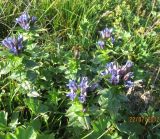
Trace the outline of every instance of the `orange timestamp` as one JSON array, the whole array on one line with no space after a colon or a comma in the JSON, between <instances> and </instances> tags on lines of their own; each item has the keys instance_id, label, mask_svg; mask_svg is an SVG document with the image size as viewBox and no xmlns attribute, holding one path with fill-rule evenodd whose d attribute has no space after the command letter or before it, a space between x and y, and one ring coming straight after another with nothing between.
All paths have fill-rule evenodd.
<instances>
[{"instance_id":1,"label":"orange timestamp","mask_svg":"<svg viewBox=\"0 0 160 139\"><path fill-rule=\"evenodd\" d=\"M153 123L160 122L160 117L156 116L129 116L129 122L130 122L134 123L132 122L145 123Z\"/></svg>"}]
</instances>

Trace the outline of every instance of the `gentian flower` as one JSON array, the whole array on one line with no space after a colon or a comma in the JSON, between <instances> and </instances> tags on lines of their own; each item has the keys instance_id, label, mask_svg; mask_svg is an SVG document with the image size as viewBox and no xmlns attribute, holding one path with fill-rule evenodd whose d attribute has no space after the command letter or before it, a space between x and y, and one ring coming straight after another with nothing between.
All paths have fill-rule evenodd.
<instances>
[{"instance_id":1,"label":"gentian flower","mask_svg":"<svg viewBox=\"0 0 160 139\"><path fill-rule=\"evenodd\" d=\"M75 80L70 80L68 85L67 83L67 87L68 86L70 90L70 94L69 92L66 96L71 97L69 98L73 101L76 97L77 94L80 93L80 96L78 97L80 102L83 103L86 101L87 91L88 86L89 88L88 83L88 78L87 77L83 77L81 80L80 84L78 85L77 85ZM78 92L79 91L81 92Z\"/></svg>"},{"instance_id":2,"label":"gentian flower","mask_svg":"<svg viewBox=\"0 0 160 139\"><path fill-rule=\"evenodd\" d=\"M110 38L111 36L111 32L112 34L113 29L111 29L105 28L104 30L100 31L100 34L103 39Z\"/></svg>"},{"instance_id":3,"label":"gentian flower","mask_svg":"<svg viewBox=\"0 0 160 139\"><path fill-rule=\"evenodd\" d=\"M113 75L115 74L111 75L111 78L109 80L110 83L116 85L120 82L120 76L118 75Z\"/></svg>"},{"instance_id":4,"label":"gentian flower","mask_svg":"<svg viewBox=\"0 0 160 139\"><path fill-rule=\"evenodd\" d=\"M101 49L104 49L105 43L106 42L100 40L97 42L98 46L100 46Z\"/></svg>"},{"instance_id":5,"label":"gentian flower","mask_svg":"<svg viewBox=\"0 0 160 139\"><path fill-rule=\"evenodd\" d=\"M23 36L21 35L19 35L18 38L13 38L9 37L5 38L2 42L2 46L3 45L8 48L9 48L11 52L15 54L19 54L19 52L21 52L23 48L22 42L23 40Z\"/></svg>"},{"instance_id":6,"label":"gentian flower","mask_svg":"<svg viewBox=\"0 0 160 139\"><path fill-rule=\"evenodd\" d=\"M118 71L118 65L116 63L112 62L108 63L107 62L106 69L106 70L102 72L101 71L101 75L106 75L110 74L113 75L117 75Z\"/></svg>"},{"instance_id":7,"label":"gentian flower","mask_svg":"<svg viewBox=\"0 0 160 139\"><path fill-rule=\"evenodd\" d=\"M66 95L67 96L73 101L76 97L76 94L72 89L71 92Z\"/></svg>"},{"instance_id":8,"label":"gentian flower","mask_svg":"<svg viewBox=\"0 0 160 139\"><path fill-rule=\"evenodd\" d=\"M87 87L89 87L88 84L88 78L87 77L83 77L81 81L79 86L81 91L81 94L84 94L86 91Z\"/></svg>"},{"instance_id":9,"label":"gentian flower","mask_svg":"<svg viewBox=\"0 0 160 139\"><path fill-rule=\"evenodd\" d=\"M133 62L129 60L128 60L125 65L127 68L131 68L133 66Z\"/></svg>"},{"instance_id":10,"label":"gentian flower","mask_svg":"<svg viewBox=\"0 0 160 139\"><path fill-rule=\"evenodd\" d=\"M107 64L106 67L108 71L108 73L113 75L117 75L118 65L116 64L117 63L111 62Z\"/></svg>"},{"instance_id":11,"label":"gentian flower","mask_svg":"<svg viewBox=\"0 0 160 139\"><path fill-rule=\"evenodd\" d=\"M124 74L123 80L127 81L128 80L133 78L134 76L133 77L133 72L128 72L125 76Z\"/></svg>"},{"instance_id":12,"label":"gentian flower","mask_svg":"<svg viewBox=\"0 0 160 139\"><path fill-rule=\"evenodd\" d=\"M133 66L133 62L129 60L128 60L125 65L124 65L120 68L118 72L119 72L119 74L123 75L127 73L129 70L130 72L130 68Z\"/></svg>"},{"instance_id":13,"label":"gentian flower","mask_svg":"<svg viewBox=\"0 0 160 139\"><path fill-rule=\"evenodd\" d=\"M33 23L37 21L37 17L33 16L31 18L31 23Z\"/></svg>"},{"instance_id":14,"label":"gentian flower","mask_svg":"<svg viewBox=\"0 0 160 139\"><path fill-rule=\"evenodd\" d=\"M23 12L21 16L17 18L16 19L16 23L18 23L23 29L28 30L30 29L30 23L34 23L36 21L36 17L32 16L31 18L27 12Z\"/></svg>"},{"instance_id":15,"label":"gentian flower","mask_svg":"<svg viewBox=\"0 0 160 139\"><path fill-rule=\"evenodd\" d=\"M68 85L67 83L67 87L68 86L70 90L76 91L78 88L77 84L76 84L75 80L70 80Z\"/></svg>"},{"instance_id":16,"label":"gentian flower","mask_svg":"<svg viewBox=\"0 0 160 139\"><path fill-rule=\"evenodd\" d=\"M89 87L87 88L86 92L90 92L94 91L99 87L99 83L94 83Z\"/></svg>"},{"instance_id":17,"label":"gentian flower","mask_svg":"<svg viewBox=\"0 0 160 139\"><path fill-rule=\"evenodd\" d=\"M102 76L108 75L108 70L106 70L100 73Z\"/></svg>"},{"instance_id":18,"label":"gentian flower","mask_svg":"<svg viewBox=\"0 0 160 139\"><path fill-rule=\"evenodd\" d=\"M115 42L115 38L112 36L111 35L111 40L112 44Z\"/></svg>"},{"instance_id":19,"label":"gentian flower","mask_svg":"<svg viewBox=\"0 0 160 139\"><path fill-rule=\"evenodd\" d=\"M133 66L133 62L131 61L127 61L125 65L122 66L122 67L117 64L119 63L111 62L106 65L106 67L105 71L101 72L102 77L103 76L108 75L110 75L110 78L108 80L111 84L115 85L119 84L122 79L123 79L124 83L125 81L125 86L127 87L133 85L130 83L132 83L131 79L133 79L134 75L133 77L133 72L130 72L130 68Z\"/></svg>"},{"instance_id":20,"label":"gentian flower","mask_svg":"<svg viewBox=\"0 0 160 139\"><path fill-rule=\"evenodd\" d=\"M79 98L79 100L82 104L83 103L86 101L86 96L82 94L81 94Z\"/></svg>"},{"instance_id":21,"label":"gentian flower","mask_svg":"<svg viewBox=\"0 0 160 139\"><path fill-rule=\"evenodd\" d=\"M130 81L126 81L124 84L126 88L130 88L134 86L134 82L133 82L129 80Z\"/></svg>"}]
</instances>

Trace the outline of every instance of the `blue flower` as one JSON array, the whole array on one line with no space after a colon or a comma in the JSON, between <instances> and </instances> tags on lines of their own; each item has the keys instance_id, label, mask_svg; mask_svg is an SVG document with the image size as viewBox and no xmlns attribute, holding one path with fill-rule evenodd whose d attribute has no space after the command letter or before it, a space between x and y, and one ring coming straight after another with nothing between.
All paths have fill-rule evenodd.
<instances>
[{"instance_id":1,"label":"blue flower","mask_svg":"<svg viewBox=\"0 0 160 139\"><path fill-rule=\"evenodd\" d=\"M103 77L104 76L108 74L108 70L106 70L100 73Z\"/></svg>"},{"instance_id":2,"label":"blue flower","mask_svg":"<svg viewBox=\"0 0 160 139\"><path fill-rule=\"evenodd\" d=\"M16 18L16 23L18 23L23 29L28 30L30 29L30 23L34 23L36 21L36 17L32 16L31 18L27 12L23 12L21 16L20 14L20 17Z\"/></svg>"},{"instance_id":3,"label":"blue flower","mask_svg":"<svg viewBox=\"0 0 160 139\"><path fill-rule=\"evenodd\" d=\"M68 85L67 83L67 87L68 86L70 90L76 91L78 88L76 83L75 80L70 80Z\"/></svg>"},{"instance_id":4,"label":"blue flower","mask_svg":"<svg viewBox=\"0 0 160 139\"><path fill-rule=\"evenodd\" d=\"M19 54L19 52L21 52L23 48L22 42L23 40L23 36L21 35L19 35L18 38L13 38L9 37L5 38L2 42L2 46L3 45L9 49L11 49L9 50L15 54Z\"/></svg>"},{"instance_id":5,"label":"blue flower","mask_svg":"<svg viewBox=\"0 0 160 139\"><path fill-rule=\"evenodd\" d=\"M105 28L104 30L100 31L101 36L103 39L108 38L112 37L111 36L111 32L112 34L113 29L111 29Z\"/></svg>"},{"instance_id":6,"label":"blue flower","mask_svg":"<svg viewBox=\"0 0 160 139\"><path fill-rule=\"evenodd\" d=\"M127 72L127 70L125 66L121 66L123 67L119 68L118 73L119 75L124 76Z\"/></svg>"},{"instance_id":7,"label":"blue flower","mask_svg":"<svg viewBox=\"0 0 160 139\"><path fill-rule=\"evenodd\" d=\"M134 86L134 82L133 82L129 80L130 81L126 81L124 84L126 88L130 88Z\"/></svg>"},{"instance_id":8,"label":"blue flower","mask_svg":"<svg viewBox=\"0 0 160 139\"><path fill-rule=\"evenodd\" d=\"M105 71L101 72L101 75L104 75L102 76L110 74L113 75L117 75L118 73L118 65L116 63L112 62L108 63L107 63Z\"/></svg>"},{"instance_id":9,"label":"blue flower","mask_svg":"<svg viewBox=\"0 0 160 139\"><path fill-rule=\"evenodd\" d=\"M100 46L101 49L104 49L105 43L106 42L100 40L97 42L98 46Z\"/></svg>"},{"instance_id":10,"label":"blue flower","mask_svg":"<svg viewBox=\"0 0 160 139\"><path fill-rule=\"evenodd\" d=\"M110 83L116 85L120 82L120 76L118 75L113 75L115 74L111 75L111 78L109 80Z\"/></svg>"},{"instance_id":11,"label":"blue flower","mask_svg":"<svg viewBox=\"0 0 160 139\"><path fill-rule=\"evenodd\" d=\"M68 85L67 83L67 85L69 88L71 92L66 95L66 96L71 97L69 98L73 101L76 97L76 94L79 94L78 90L79 91L80 91L79 101L82 103L84 103L86 101L87 91L88 86L89 88L88 83L88 78L86 77L82 77L81 81L79 85L77 85L75 80L70 80Z\"/></svg>"},{"instance_id":12,"label":"blue flower","mask_svg":"<svg viewBox=\"0 0 160 139\"><path fill-rule=\"evenodd\" d=\"M119 69L118 73L122 76L125 76L123 75L127 74L128 71L130 71L130 69L133 65L133 62L129 60L128 60L125 65L124 65Z\"/></svg>"},{"instance_id":13,"label":"blue flower","mask_svg":"<svg viewBox=\"0 0 160 139\"><path fill-rule=\"evenodd\" d=\"M131 68L133 66L133 62L129 60L128 60L125 65L127 69L128 68Z\"/></svg>"},{"instance_id":14,"label":"blue flower","mask_svg":"<svg viewBox=\"0 0 160 139\"><path fill-rule=\"evenodd\" d=\"M71 92L66 95L68 97L73 101L76 97L76 94L72 89Z\"/></svg>"},{"instance_id":15,"label":"blue flower","mask_svg":"<svg viewBox=\"0 0 160 139\"><path fill-rule=\"evenodd\" d=\"M126 80L133 79L134 75L133 77L133 72L128 72L125 76L124 74L123 80L128 81Z\"/></svg>"},{"instance_id":16,"label":"blue flower","mask_svg":"<svg viewBox=\"0 0 160 139\"><path fill-rule=\"evenodd\" d=\"M37 17L33 16L31 18L31 23L33 23L37 21Z\"/></svg>"},{"instance_id":17,"label":"blue flower","mask_svg":"<svg viewBox=\"0 0 160 139\"><path fill-rule=\"evenodd\" d=\"M115 38L112 36L111 35L111 40L112 44L115 42Z\"/></svg>"},{"instance_id":18,"label":"blue flower","mask_svg":"<svg viewBox=\"0 0 160 139\"><path fill-rule=\"evenodd\" d=\"M84 103L86 100L86 96L83 94L82 93L79 97L79 101L82 103Z\"/></svg>"},{"instance_id":19,"label":"blue flower","mask_svg":"<svg viewBox=\"0 0 160 139\"><path fill-rule=\"evenodd\" d=\"M89 87L88 91L94 91L99 87L99 83L94 83Z\"/></svg>"},{"instance_id":20,"label":"blue flower","mask_svg":"<svg viewBox=\"0 0 160 139\"><path fill-rule=\"evenodd\" d=\"M133 72L130 72L130 68L133 66L133 62L129 61L127 61L125 65L122 66L122 67L118 65L118 63L113 62L107 63L105 71L101 72L102 77L103 76L108 75L110 75L110 78L108 80L110 83L115 85L119 84L122 79L126 82L127 81L133 79L134 75L133 77Z\"/></svg>"},{"instance_id":21,"label":"blue flower","mask_svg":"<svg viewBox=\"0 0 160 139\"><path fill-rule=\"evenodd\" d=\"M88 86L88 78L87 77L83 77L81 81L79 86L81 91L81 94L84 94L85 93Z\"/></svg>"}]
</instances>

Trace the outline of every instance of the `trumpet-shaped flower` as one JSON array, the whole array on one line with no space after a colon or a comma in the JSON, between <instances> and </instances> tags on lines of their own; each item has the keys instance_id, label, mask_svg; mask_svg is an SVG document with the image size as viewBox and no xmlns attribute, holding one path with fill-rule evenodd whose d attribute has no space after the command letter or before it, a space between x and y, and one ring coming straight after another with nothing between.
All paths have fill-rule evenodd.
<instances>
[{"instance_id":1,"label":"trumpet-shaped flower","mask_svg":"<svg viewBox=\"0 0 160 139\"><path fill-rule=\"evenodd\" d=\"M73 101L76 97L76 94L72 89L71 92L66 95L67 96Z\"/></svg>"},{"instance_id":2,"label":"trumpet-shaped flower","mask_svg":"<svg viewBox=\"0 0 160 139\"><path fill-rule=\"evenodd\" d=\"M68 85L67 83L67 87L68 86L70 90L76 91L78 88L77 84L76 84L75 80L70 80Z\"/></svg>"},{"instance_id":3,"label":"trumpet-shaped flower","mask_svg":"<svg viewBox=\"0 0 160 139\"><path fill-rule=\"evenodd\" d=\"M83 77L79 85L80 91L81 89L81 94L84 94L85 93L87 88L89 87L88 84L88 78L87 77Z\"/></svg>"},{"instance_id":4,"label":"trumpet-shaped flower","mask_svg":"<svg viewBox=\"0 0 160 139\"><path fill-rule=\"evenodd\" d=\"M106 67L105 71L101 72L102 77L103 76L106 75L110 75L110 78L108 80L111 84L115 85L119 84L122 79L123 79L124 83L125 81L125 86L128 87L132 86L132 82L131 80L134 76L133 77L133 72L130 72L130 68L133 66L133 62L128 60L125 65L122 66L122 67L117 64L118 63L112 62L108 63L106 66Z\"/></svg>"},{"instance_id":5,"label":"trumpet-shaped flower","mask_svg":"<svg viewBox=\"0 0 160 139\"><path fill-rule=\"evenodd\" d=\"M126 81L124 84L124 85L126 88L130 88L134 86L134 82L133 82L129 80L130 81Z\"/></svg>"},{"instance_id":6,"label":"trumpet-shaped flower","mask_svg":"<svg viewBox=\"0 0 160 139\"><path fill-rule=\"evenodd\" d=\"M79 94L80 92L79 100L82 104L83 103L86 101L87 91L88 86L89 88L88 83L88 78L87 77L83 77L81 80L80 84L78 86L75 80L70 80L68 85L67 83L68 88L69 86L70 92L71 93L69 93L65 96L71 97L69 98L73 101L76 97L78 93Z\"/></svg>"},{"instance_id":7,"label":"trumpet-shaped flower","mask_svg":"<svg viewBox=\"0 0 160 139\"><path fill-rule=\"evenodd\" d=\"M5 38L2 42L2 46L3 45L9 49L9 50L15 54L19 54L19 51L20 53L23 48L22 42L23 40L23 36L21 35L19 35L18 38L13 38L9 37Z\"/></svg>"},{"instance_id":8,"label":"trumpet-shaped flower","mask_svg":"<svg viewBox=\"0 0 160 139\"><path fill-rule=\"evenodd\" d=\"M86 101L86 96L84 94L80 94L79 99L80 102L83 103Z\"/></svg>"},{"instance_id":9,"label":"trumpet-shaped flower","mask_svg":"<svg viewBox=\"0 0 160 139\"><path fill-rule=\"evenodd\" d=\"M129 60L128 60L125 65L127 68L131 68L133 66L133 62Z\"/></svg>"},{"instance_id":10,"label":"trumpet-shaped flower","mask_svg":"<svg viewBox=\"0 0 160 139\"><path fill-rule=\"evenodd\" d=\"M28 30L30 29L30 23L34 23L36 21L36 17L32 16L31 18L27 12L23 12L22 15L21 15L17 18L16 19L16 23L18 23L23 29Z\"/></svg>"},{"instance_id":11,"label":"trumpet-shaped flower","mask_svg":"<svg viewBox=\"0 0 160 139\"><path fill-rule=\"evenodd\" d=\"M112 33L113 29L105 28L104 30L100 31L100 34L103 39L108 38L110 38Z\"/></svg>"},{"instance_id":12,"label":"trumpet-shaped flower","mask_svg":"<svg viewBox=\"0 0 160 139\"><path fill-rule=\"evenodd\" d=\"M106 42L100 40L97 42L98 46L100 46L101 49L104 49L105 43Z\"/></svg>"}]
</instances>

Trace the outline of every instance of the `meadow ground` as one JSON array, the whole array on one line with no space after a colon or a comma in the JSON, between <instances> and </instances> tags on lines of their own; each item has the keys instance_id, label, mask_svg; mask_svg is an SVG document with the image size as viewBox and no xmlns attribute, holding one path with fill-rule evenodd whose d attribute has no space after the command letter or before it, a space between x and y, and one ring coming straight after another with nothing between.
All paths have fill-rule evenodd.
<instances>
[{"instance_id":1,"label":"meadow ground","mask_svg":"<svg viewBox=\"0 0 160 139\"><path fill-rule=\"evenodd\" d=\"M143 139L160 139L160 0L22 0L0 0L0 104L0 139L95 139L112 139L116 138Z\"/></svg>"}]
</instances>

